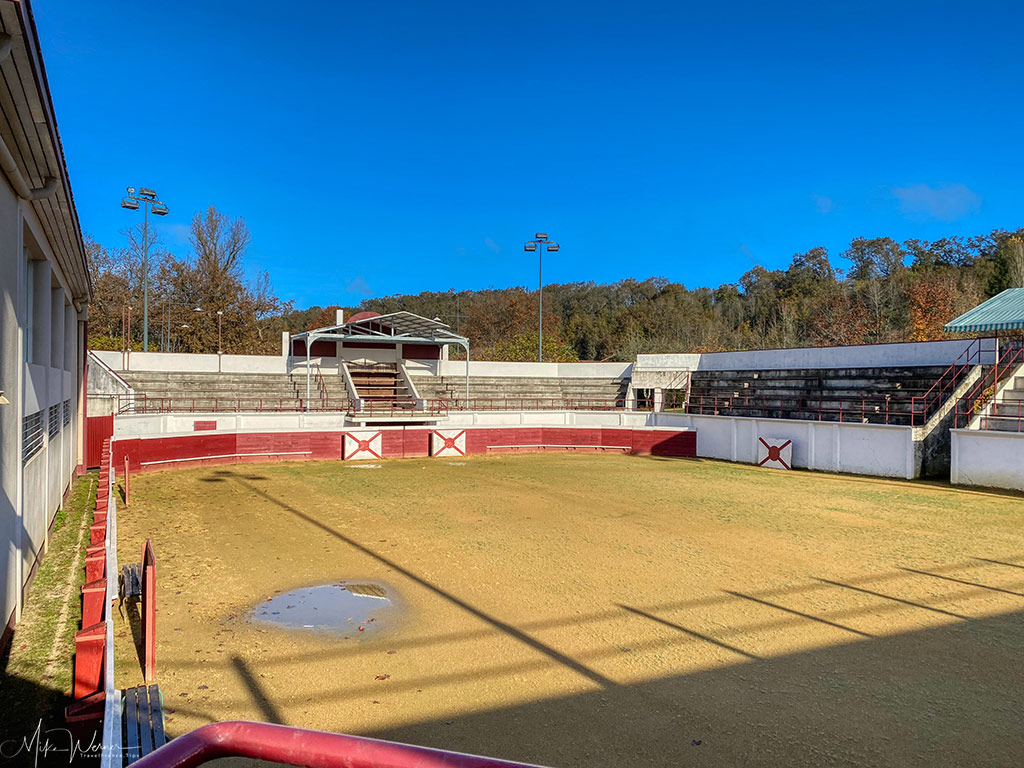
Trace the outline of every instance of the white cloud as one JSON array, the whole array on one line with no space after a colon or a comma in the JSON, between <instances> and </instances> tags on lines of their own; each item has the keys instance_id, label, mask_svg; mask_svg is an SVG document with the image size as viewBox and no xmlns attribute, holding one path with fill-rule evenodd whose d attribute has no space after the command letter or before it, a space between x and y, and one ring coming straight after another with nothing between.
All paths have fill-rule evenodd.
<instances>
[{"instance_id":1,"label":"white cloud","mask_svg":"<svg viewBox=\"0 0 1024 768\"><path fill-rule=\"evenodd\" d=\"M816 194L812 194L811 197L815 204L818 210L822 215L826 215L830 213L834 210L835 205L833 200L827 196Z\"/></svg>"},{"instance_id":2,"label":"white cloud","mask_svg":"<svg viewBox=\"0 0 1024 768\"><path fill-rule=\"evenodd\" d=\"M360 295L366 297L373 295L373 291L363 277L356 277L346 286L346 292Z\"/></svg>"},{"instance_id":3,"label":"white cloud","mask_svg":"<svg viewBox=\"0 0 1024 768\"><path fill-rule=\"evenodd\" d=\"M485 246L495 253L499 253L501 250L500 246L492 239L488 237L484 239Z\"/></svg>"},{"instance_id":4,"label":"white cloud","mask_svg":"<svg viewBox=\"0 0 1024 768\"><path fill-rule=\"evenodd\" d=\"M893 195L899 202L900 209L904 214L924 215L944 221L951 221L965 217L977 211L981 205L982 198L962 183L932 186L923 183L905 187L897 187L892 190Z\"/></svg>"}]
</instances>

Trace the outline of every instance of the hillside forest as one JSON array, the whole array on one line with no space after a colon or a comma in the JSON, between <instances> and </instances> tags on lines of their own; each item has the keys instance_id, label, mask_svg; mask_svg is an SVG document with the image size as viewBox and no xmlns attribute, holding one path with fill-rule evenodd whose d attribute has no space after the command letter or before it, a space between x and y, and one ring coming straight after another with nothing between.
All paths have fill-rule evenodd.
<instances>
[{"instance_id":1,"label":"hillside forest","mask_svg":"<svg viewBox=\"0 0 1024 768\"><path fill-rule=\"evenodd\" d=\"M857 237L838 255L849 268L837 269L825 247L794 254L787 269L770 270L757 265L730 284L692 288L657 276L602 284L584 282L544 286L544 358L551 361L632 360L640 353L693 352L947 339L941 328L946 322L1006 288L1024 287L1024 227L967 237L955 236L934 241ZM172 255L158 240L149 242L149 349L199 353L222 351L233 354L279 354L281 331L297 332L334 324L336 306L299 309L276 295L268 273L245 279L245 258L252 238L243 218L231 219L212 207L194 215L189 232L190 253L183 257ZM521 287L396 295L370 299L343 309L346 317L358 311L391 312L405 310L443 321L470 339L474 359L528 361L537 358L537 291ZM143 239L141 225L124 230L122 243L109 247L86 238L95 294L89 318L90 345L95 349L142 349ZM130 306L130 331L125 328Z\"/></svg>"}]
</instances>

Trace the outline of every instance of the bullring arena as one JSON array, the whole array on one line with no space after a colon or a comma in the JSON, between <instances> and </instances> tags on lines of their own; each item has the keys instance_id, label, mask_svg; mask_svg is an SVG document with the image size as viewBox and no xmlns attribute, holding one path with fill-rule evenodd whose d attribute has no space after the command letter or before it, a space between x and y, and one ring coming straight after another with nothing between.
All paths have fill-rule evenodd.
<instances>
[{"instance_id":1,"label":"bullring arena","mask_svg":"<svg viewBox=\"0 0 1024 768\"><path fill-rule=\"evenodd\" d=\"M333 765L350 751L367 765L486 765L465 753L536 765L1015 765L1024 749L1018 676L1024 579L1017 492L967 484L983 440L1016 440L971 393L1017 389L1019 342L990 339L876 346L647 357L623 364L474 364L424 352L428 336L360 348L359 330L390 327L387 315L326 329L331 348L308 337L310 355L288 338L279 359L92 353L90 376L92 435L101 474L86 611L101 618L79 645L75 685L83 713L91 697L104 692L102 728L114 762L153 752L138 765L185 765L189 755L242 755L298 764ZM323 732L385 741L326 741ZM237 371L257 364L280 371ZM283 726L227 725L234 720Z\"/></svg>"}]
</instances>

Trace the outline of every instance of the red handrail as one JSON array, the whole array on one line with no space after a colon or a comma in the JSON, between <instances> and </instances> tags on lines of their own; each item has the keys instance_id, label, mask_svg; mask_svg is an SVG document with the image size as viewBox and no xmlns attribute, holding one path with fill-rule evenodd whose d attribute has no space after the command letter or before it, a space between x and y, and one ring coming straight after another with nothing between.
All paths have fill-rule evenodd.
<instances>
[{"instance_id":1,"label":"red handrail","mask_svg":"<svg viewBox=\"0 0 1024 768\"><path fill-rule=\"evenodd\" d=\"M945 370L931 387L923 395L915 396L912 408L914 413L913 425L918 426L926 424L931 415L932 408L939 406L956 391L962 377L966 376L975 365L983 364L983 355L987 352L992 352L994 358L997 348L993 338L993 348L985 349L983 343L989 337L975 338L955 361ZM917 414L921 415L920 425L917 421ZM917 407L919 402L921 406L919 411Z\"/></svg>"},{"instance_id":2,"label":"red handrail","mask_svg":"<svg viewBox=\"0 0 1024 768\"><path fill-rule=\"evenodd\" d=\"M417 400L386 398L380 399L364 398L361 412L374 414L423 413L445 413L452 410L491 410L502 411L517 410L624 410L628 404L625 398L596 399L535 397L500 398L453 398L421 399L424 408L416 409ZM226 411L305 411L305 398L283 398L271 399L258 396L228 399L211 396L167 397L150 397L143 393L119 396L118 414L217 412ZM310 403L310 409L343 412L352 410L353 402L347 398L332 398L321 396L319 404Z\"/></svg>"},{"instance_id":3,"label":"red handrail","mask_svg":"<svg viewBox=\"0 0 1024 768\"><path fill-rule=\"evenodd\" d=\"M967 393L958 399L955 406L954 424L956 428L969 425L974 416L982 414L986 407L1018 401L1009 401L996 397L1001 381L1012 375L1014 366L1024 359L1024 340L1014 338L1006 345L993 368L980 378ZM989 418L1013 419L1018 417L990 414L983 415L983 429L987 429ZM994 390L988 398L984 397L990 387ZM1017 431L1021 431L1020 422Z\"/></svg>"},{"instance_id":4,"label":"red handrail","mask_svg":"<svg viewBox=\"0 0 1024 768\"><path fill-rule=\"evenodd\" d=\"M177 738L134 763L132 768L191 768L218 758L237 756L308 768L537 768L525 764L367 738L255 722L233 721L206 725Z\"/></svg>"}]
</instances>

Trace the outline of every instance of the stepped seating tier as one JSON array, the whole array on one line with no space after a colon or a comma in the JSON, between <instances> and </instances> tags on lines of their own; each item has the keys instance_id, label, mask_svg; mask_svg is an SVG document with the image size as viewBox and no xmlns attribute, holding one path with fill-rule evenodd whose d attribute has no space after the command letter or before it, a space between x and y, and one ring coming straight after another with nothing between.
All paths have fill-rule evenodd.
<instances>
[{"instance_id":1,"label":"stepped seating tier","mask_svg":"<svg viewBox=\"0 0 1024 768\"><path fill-rule=\"evenodd\" d=\"M470 376L470 400L511 400L520 399L591 400L604 403L624 400L629 380L617 379L554 377L526 377ZM465 377L417 375L414 380L421 397L429 399L464 399L466 390Z\"/></svg>"},{"instance_id":2,"label":"stepped seating tier","mask_svg":"<svg viewBox=\"0 0 1024 768\"><path fill-rule=\"evenodd\" d=\"M306 398L306 375L302 369L289 374L255 373L136 372L125 372L120 374L135 392L135 410L177 410L181 407L216 410L233 409L297 410ZM347 398L343 382L336 376L323 376L327 396L341 404ZM315 378L312 382L310 397L314 404L321 402L321 391ZM329 383L330 378L338 381Z\"/></svg>"},{"instance_id":3,"label":"stepped seating tier","mask_svg":"<svg viewBox=\"0 0 1024 768\"><path fill-rule=\"evenodd\" d=\"M692 376L686 409L688 413L827 421L856 421L921 426L924 397L947 368L943 366L918 367L717 371L696 371Z\"/></svg>"}]
</instances>

